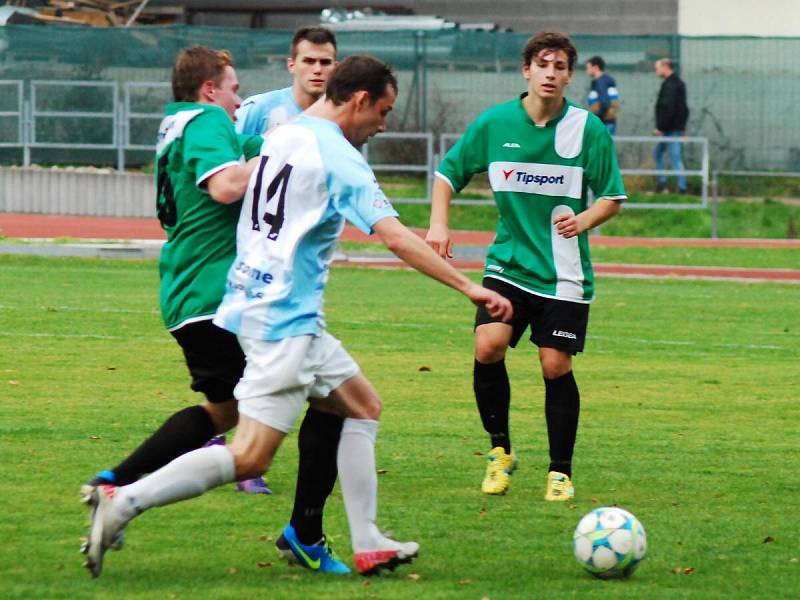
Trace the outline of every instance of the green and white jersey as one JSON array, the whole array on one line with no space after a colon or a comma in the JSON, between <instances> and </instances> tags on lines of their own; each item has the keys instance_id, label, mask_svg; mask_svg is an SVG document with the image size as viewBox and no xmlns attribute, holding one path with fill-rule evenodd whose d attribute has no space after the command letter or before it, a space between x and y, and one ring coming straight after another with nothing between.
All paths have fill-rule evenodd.
<instances>
[{"instance_id":1,"label":"green and white jersey","mask_svg":"<svg viewBox=\"0 0 800 600\"><path fill-rule=\"evenodd\" d=\"M180 102L167 105L164 118L159 127L156 157L157 213L168 238L160 254L160 305L163 319L168 329L175 330L188 322L212 318L223 296L227 271L236 255L236 228L241 202L225 205L213 200L206 190L207 181L211 176L229 166L243 163L245 159L258 155L263 137L236 134L233 123L222 108L212 105Z\"/></svg>"},{"instance_id":2,"label":"green and white jersey","mask_svg":"<svg viewBox=\"0 0 800 600\"><path fill-rule=\"evenodd\" d=\"M466 186L473 175L487 171L499 214L495 238L487 254L485 276L496 278L538 295L575 302L591 302L594 296L593 272L590 259L587 232L568 240L559 235L552 223L554 216L566 212L579 213L587 208L587 192L590 187L596 197L622 201L626 198L612 139L603 123L587 110L568 102L557 117L542 127L536 126L527 113L522 103L523 94L519 99L492 107L478 117L446 155L435 173L457 192Z\"/></svg>"}]
</instances>

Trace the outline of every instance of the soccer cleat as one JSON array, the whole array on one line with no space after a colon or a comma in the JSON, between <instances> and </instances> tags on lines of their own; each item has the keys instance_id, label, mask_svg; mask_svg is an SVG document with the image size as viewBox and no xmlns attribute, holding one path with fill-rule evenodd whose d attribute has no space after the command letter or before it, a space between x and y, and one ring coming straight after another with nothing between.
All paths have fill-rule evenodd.
<instances>
[{"instance_id":1,"label":"soccer cleat","mask_svg":"<svg viewBox=\"0 0 800 600\"><path fill-rule=\"evenodd\" d=\"M85 565L90 571L93 577L99 577L102 571L104 553L114 545L121 536L127 521L114 509L112 500L117 488L111 485L102 485L96 487L91 493L90 503L93 508L91 518L91 523L88 540L81 550L88 556Z\"/></svg>"},{"instance_id":2,"label":"soccer cleat","mask_svg":"<svg viewBox=\"0 0 800 600\"><path fill-rule=\"evenodd\" d=\"M320 542L312 545L307 545L300 542L292 525L288 523L276 543L276 547L283 558L291 564L298 564L310 570L325 573L339 574L343 575L351 572L350 568L338 559L325 535Z\"/></svg>"},{"instance_id":3,"label":"soccer cleat","mask_svg":"<svg viewBox=\"0 0 800 600\"><path fill-rule=\"evenodd\" d=\"M410 563L418 555L419 545L415 542L400 543L385 536L379 549L354 553L354 558L356 569L361 575L368 576L377 575L386 570L393 571L398 565Z\"/></svg>"},{"instance_id":4,"label":"soccer cleat","mask_svg":"<svg viewBox=\"0 0 800 600\"><path fill-rule=\"evenodd\" d=\"M496 447L487 454L487 462L485 476L483 480L481 488L483 493L492 495L505 494L509 486L509 481L511 473L517 468L518 461L514 452L507 454L502 447Z\"/></svg>"},{"instance_id":5,"label":"soccer cleat","mask_svg":"<svg viewBox=\"0 0 800 600\"><path fill-rule=\"evenodd\" d=\"M226 437L223 433L219 435L215 436L210 439L202 446L203 448L208 447L219 445L226 445Z\"/></svg>"},{"instance_id":6,"label":"soccer cleat","mask_svg":"<svg viewBox=\"0 0 800 600\"><path fill-rule=\"evenodd\" d=\"M266 481L261 477L257 477L252 479L244 480L237 482L236 486L238 491L253 494L264 494L268 495L272 494L272 490L267 485Z\"/></svg>"},{"instance_id":7,"label":"soccer cleat","mask_svg":"<svg viewBox=\"0 0 800 600\"><path fill-rule=\"evenodd\" d=\"M113 485L114 473L110 471L102 471L86 483L81 486L80 491L80 501L90 507L90 524L93 519L96 508L94 505L92 498L95 489L103 485ZM124 532L121 531L117 537L112 541L111 549L115 551L121 550L124 544ZM88 547L88 541L81 546L81 552L86 554Z\"/></svg>"},{"instance_id":8,"label":"soccer cleat","mask_svg":"<svg viewBox=\"0 0 800 600\"><path fill-rule=\"evenodd\" d=\"M547 501L552 501L563 502L568 501L574 498L574 487L569 476L559 472L554 471L550 471L547 476L547 489L544 498Z\"/></svg>"}]
</instances>

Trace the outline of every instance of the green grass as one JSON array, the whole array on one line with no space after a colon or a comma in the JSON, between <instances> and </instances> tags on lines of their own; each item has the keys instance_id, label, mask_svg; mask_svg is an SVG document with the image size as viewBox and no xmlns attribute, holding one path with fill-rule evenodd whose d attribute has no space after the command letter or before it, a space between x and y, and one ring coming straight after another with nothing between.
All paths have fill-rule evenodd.
<instances>
[{"instance_id":1,"label":"green grass","mask_svg":"<svg viewBox=\"0 0 800 600\"><path fill-rule=\"evenodd\" d=\"M796 597L800 584L797 507L800 408L796 400L800 340L796 286L699 281L601 279L591 318L587 351L575 361L582 394L582 418L575 463L577 499L573 507L542 502L546 449L541 383L532 349L525 342L507 358L513 387L512 436L522 461L506 497L485 497L478 492L486 443L471 395L471 306L457 294L410 272L333 269L326 304L330 330L341 338L383 396L385 406L378 447L380 525L423 545L418 562L377 580L321 577L278 562L271 544L290 514L296 466L295 438L283 447L269 478L277 493L272 497L243 496L227 486L184 504L150 511L130 525L125 550L109 554L102 578L94 582L82 568L77 548L85 526L85 510L77 502L77 487L97 469L112 465L174 411L195 402L177 345L163 329L157 310L157 268L154 262L0 257L0 436L0 540L0 596L4 598L376 598L630 598L634 599ZM648 529L649 557L630 581L602 582L583 574L571 556L571 533L583 513L604 504L618 504L634 512ZM329 503L325 526L341 555L350 561L346 521L338 491ZM672 570L689 567L693 575L675 574Z\"/></svg>"}]
</instances>

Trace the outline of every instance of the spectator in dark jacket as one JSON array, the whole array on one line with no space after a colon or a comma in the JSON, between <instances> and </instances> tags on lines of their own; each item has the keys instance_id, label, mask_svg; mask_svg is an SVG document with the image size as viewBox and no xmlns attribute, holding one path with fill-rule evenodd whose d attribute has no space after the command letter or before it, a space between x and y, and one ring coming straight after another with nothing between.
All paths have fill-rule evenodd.
<instances>
[{"instance_id":1,"label":"spectator in dark jacket","mask_svg":"<svg viewBox=\"0 0 800 600\"><path fill-rule=\"evenodd\" d=\"M607 73L604 59L599 56L593 56L586 61L586 73L591 78L590 91L587 98L587 104L591 112L597 115L603 122L611 135L616 134L617 115L620 101L619 94L614 78Z\"/></svg>"},{"instance_id":2,"label":"spectator in dark jacket","mask_svg":"<svg viewBox=\"0 0 800 600\"><path fill-rule=\"evenodd\" d=\"M656 127L653 133L657 136L677 138L684 136L689 115L685 83L674 72L672 61L666 57L655 62L655 72L663 80L655 106L655 115ZM681 172L684 168L681 155L681 144L676 142L658 142L655 147L653 153L656 168L661 172L657 179L657 191L667 191L667 178L664 172L664 163L663 158L664 152L668 150L673 170ZM679 174L677 178L679 193L687 193L687 183L684 175Z\"/></svg>"}]
</instances>

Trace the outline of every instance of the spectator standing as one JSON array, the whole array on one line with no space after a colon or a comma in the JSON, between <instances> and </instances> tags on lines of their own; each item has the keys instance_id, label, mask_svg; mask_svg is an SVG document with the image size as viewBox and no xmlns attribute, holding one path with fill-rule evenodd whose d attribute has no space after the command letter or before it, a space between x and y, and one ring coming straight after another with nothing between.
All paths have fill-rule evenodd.
<instances>
[{"instance_id":1,"label":"spectator standing","mask_svg":"<svg viewBox=\"0 0 800 600\"><path fill-rule=\"evenodd\" d=\"M674 67L672 61L666 57L655 62L655 72L663 81L661 85L655 107L655 117L656 127L654 131L654 135L668 138L684 137L689 116L686 87L684 83L674 71ZM654 148L653 155L656 167L661 172L658 176L656 190L661 193L667 190L667 177L664 171L663 154L668 150L673 170L681 172L684 168L682 159L681 144L676 142L658 142ZM684 175L677 174L678 192L682 194L687 193L687 183Z\"/></svg>"},{"instance_id":2,"label":"spectator standing","mask_svg":"<svg viewBox=\"0 0 800 600\"><path fill-rule=\"evenodd\" d=\"M591 85L587 100L587 105L590 111L601 119L611 135L616 135L617 117L619 107L619 93L614 78L606 72L605 60L599 56L593 56L586 62L586 73L591 79Z\"/></svg>"}]
</instances>

